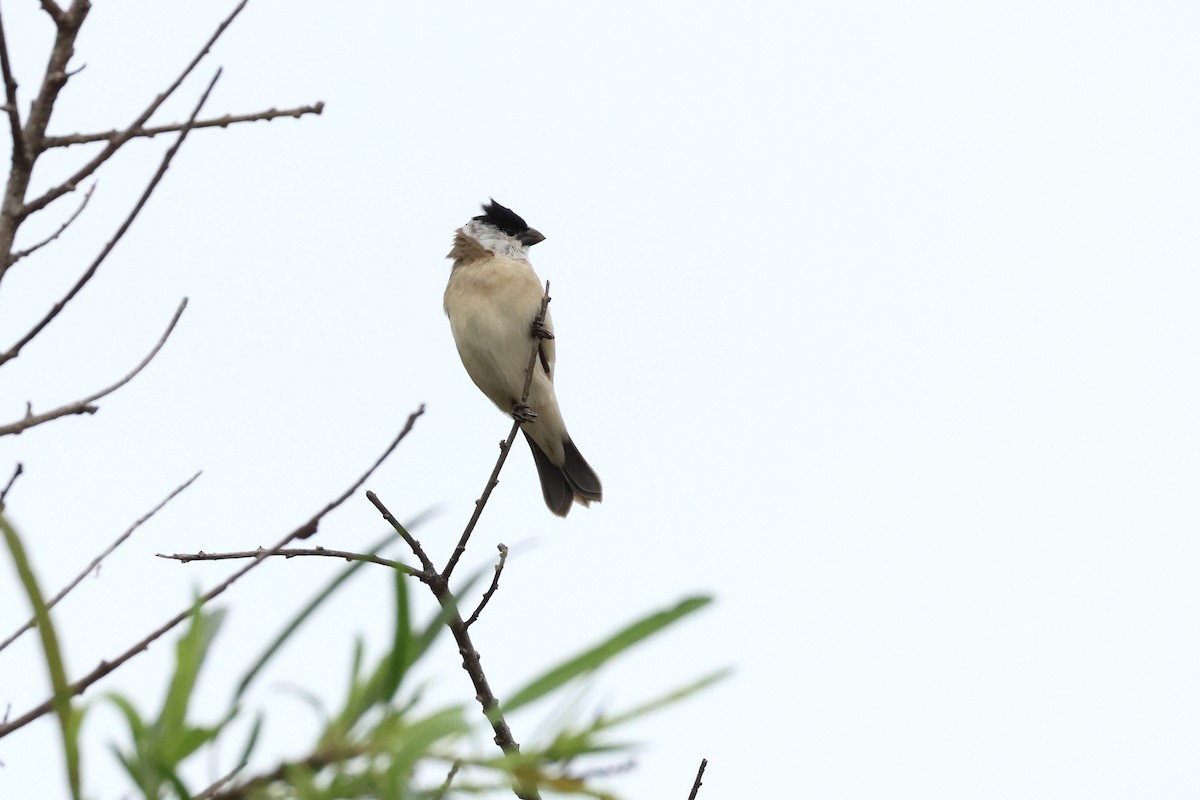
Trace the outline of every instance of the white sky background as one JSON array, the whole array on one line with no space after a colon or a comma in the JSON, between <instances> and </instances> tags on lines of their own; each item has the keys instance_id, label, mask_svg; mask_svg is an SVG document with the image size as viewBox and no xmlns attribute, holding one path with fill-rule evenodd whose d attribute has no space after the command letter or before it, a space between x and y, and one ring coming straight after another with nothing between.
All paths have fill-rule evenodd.
<instances>
[{"instance_id":1,"label":"white sky background","mask_svg":"<svg viewBox=\"0 0 1200 800\"><path fill-rule=\"evenodd\" d=\"M636 728L638 769L611 784L631 798L685 798L701 756L711 759L702 797L1017 798L1194 797L1200 789L1198 525L1200 233L1200 7L1192 3L670 3L338 4L255 0L157 122L183 119L217 64L226 70L206 110L212 115L326 101L323 116L193 133L148 208L87 289L3 374L0 421L76 399L124 374L152 345L183 295L191 304L159 359L91 417L66 419L0 442L0 479L25 462L9 503L47 589L57 589L118 533L199 468L205 475L78 589L58 610L72 676L121 651L230 571L229 564L170 564L152 553L266 546L345 490L423 401L428 413L369 484L402 518L440 507L418 535L443 561L469 514L509 424L468 381L441 309L451 234L491 195L549 236L532 258L551 286L559 347L559 396L574 439L605 481L606 502L561 522L544 509L526 446L516 447L467 556L470 567L487 566L499 541L514 547L500 592L473 633L498 693L642 614L699 591L719 602L595 680L587 702L618 711L725 664L737 673L717 689ZM51 132L120 128L171 80L232 4L125 2L94 6ZM294 643L252 700L270 714L260 765L303 751L317 729L311 710L280 686L301 685L339 703L355 632L381 650L392 608L382 570L360 581ZM137 141L101 173L90 209L60 242L12 270L0 293L0 339L6 347L75 279L137 195L169 141ZM340 564L297 560L264 565L220 600L231 612L198 699L216 715L240 666ZM0 742L0 795L13 798L63 795L55 725L49 717ZM44 64L52 30L35 3L4 0L5 23L25 105ZM33 637L0 654L0 699L20 714L48 693ZM147 709L160 701L172 648L164 641L88 693L131 692ZM360 496L327 519L315 544L361 549L385 528ZM117 720L108 710L89 718L92 796L115 799L126 791L105 749ZM437 698L470 701L473 690L448 647L427 671ZM0 632L29 616L7 565L0 579ZM35 176L45 188L92 150L69 149ZM71 197L22 232L27 245L73 209ZM518 740L532 740L548 708L512 720ZM212 762L212 778L237 755L233 747Z\"/></svg>"}]
</instances>

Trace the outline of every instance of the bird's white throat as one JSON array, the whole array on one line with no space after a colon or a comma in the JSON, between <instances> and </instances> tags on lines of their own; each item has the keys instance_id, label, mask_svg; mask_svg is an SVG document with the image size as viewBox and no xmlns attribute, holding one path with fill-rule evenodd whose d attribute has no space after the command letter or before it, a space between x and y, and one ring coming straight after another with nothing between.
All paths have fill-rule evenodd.
<instances>
[{"instance_id":1,"label":"bird's white throat","mask_svg":"<svg viewBox=\"0 0 1200 800\"><path fill-rule=\"evenodd\" d=\"M465 234L476 241L480 245L496 255L529 263L528 247L520 242L517 238L509 235L491 225L479 220L472 220L461 228Z\"/></svg>"}]
</instances>

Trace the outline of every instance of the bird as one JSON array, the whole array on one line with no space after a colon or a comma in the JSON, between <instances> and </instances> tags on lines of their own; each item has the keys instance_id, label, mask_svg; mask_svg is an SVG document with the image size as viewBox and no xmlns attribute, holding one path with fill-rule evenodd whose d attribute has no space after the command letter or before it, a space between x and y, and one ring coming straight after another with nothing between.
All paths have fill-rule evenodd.
<instances>
[{"instance_id":1,"label":"bird","mask_svg":"<svg viewBox=\"0 0 1200 800\"><path fill-rule=\"evenodd\" d=\"M455 231L452 248L446 257L453 262L443 301L458 352L469 377L490 401L517 421L531 449L546 506L556 515L564 518L576 503L586 507L603 499L600 479L580 453L567 431L554 390L556 348L552 321L548 310L541 325L537 324L545 291L529 260L529 248L547 238L512 210L490 199L479 214ZM539 349L527 400L521 403L526 375L536 341Z\"/></svg>"}]
</instances>

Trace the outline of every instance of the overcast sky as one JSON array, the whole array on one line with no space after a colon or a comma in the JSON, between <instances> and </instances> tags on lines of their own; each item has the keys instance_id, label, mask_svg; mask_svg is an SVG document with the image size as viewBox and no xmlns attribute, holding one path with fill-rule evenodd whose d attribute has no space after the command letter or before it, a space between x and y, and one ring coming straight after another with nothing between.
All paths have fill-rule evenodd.
<instances>
[{"instance_id":1,"label":"overcast sky","mask_svg":"<svg viewBox=\"0 0 1200 800\"><path fill-rule=\"evenodd\" d=\"M0 479L26 464L8 502L47 588L61 586L130 523L200 468L205 474L57 610L72 676L119 652L230 572L228 565L163 563L154 552L244 549L271 544L349 486L422 402L428 408L410 437L368 484L402 519L437 508L418 536L444 560L470 513L510 423L474 388L459 362L441 306L451 234L493 196L548 236L531 254L554 296L559 398L574 440L604 480L605 502L561 521L545 510L527 448L517 446L466 557L472 568L490 564L498 541L513 547L501 590L473 632L499 695L640 614L704 591L718 602L593 681L585 702L618 711L726 664L737 670L721 687L636 727L637 768L611 785L636 800L685 798L701 756L711 762L700 798L1184 798L1200 794L1199 521L1200 355L1200 4L1067 2L322 3L255 0L156 122L183 119L216 66L226 69L206 111L239 113L325 101L324 115L193 133L143 215L83 294L3 374L0 423L80 397L126 373L148 351L183 296L190 306L158 360L90 417L66 419L0 442ZM233 3L123 2L95 2L50 129L57 134L124 127L174 77ZM303 752L318 722L285 684L339 702L356 632L377 652L388 640L389 577L378 569L353 587L286 653L251 702L270 710L260 763ZM0 347L17 338L79 274L135 199L169 141L136 141L102 172L89 210L55 246L11 270L0 293ZM220 600L231 614L201 688L201 703L223 710L231 676L339 564L296 560L265 565ZM63 794L55 724L48 718L0 742L0 795L16 798ZM4 21L25 104L37 84L53 31L35 2L3 0ZM0 702L21 714L48 694L34 638L29 637L0 655ZM149 708L159 702L172 650L164 642L88 693L127 691ZM385 531L374 509L359 496L325 521L316 545L361 549ZM89 719L89 787L98 799L124 793L106 749L117 723L107 710ZM473 693L450 647L429 664L434 696L470 701ZM29 614L7 566L0 577L0 635ZM93 151L57 153L35 176L44 189ZM25 245L56 227L75 201L66 198L23 231ZM532 740L552 708L512 719L518 741Z\"/></svg>"}]
</instances>

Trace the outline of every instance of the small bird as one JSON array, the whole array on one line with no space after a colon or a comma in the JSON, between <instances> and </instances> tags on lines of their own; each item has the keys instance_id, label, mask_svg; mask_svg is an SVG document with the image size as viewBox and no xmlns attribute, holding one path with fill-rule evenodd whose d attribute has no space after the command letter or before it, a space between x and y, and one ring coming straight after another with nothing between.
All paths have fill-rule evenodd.
<instances>
[{"instance_id":1,"label":"small bird","mask_svg":"<svg viewBox=\"0 0 1200 800\"><path fill-rule=\"evenodd\" d=\"M492 201L482 206L483 213L456 230L453 246L447 258L454 260L443 302L460 357L471 379L495 405L518 421L531 449L547 507L557 516L566 516L575 502L585 506L602 500L601 482L569 437L554 392L555 346L552 323L548 310L542 325L536 325L543 298L543 287L529 260L528 249L546 238L512 210ZM521 403L526 374L535 341L540 347L526 403Z\"/></svg>"}]
</instances>

